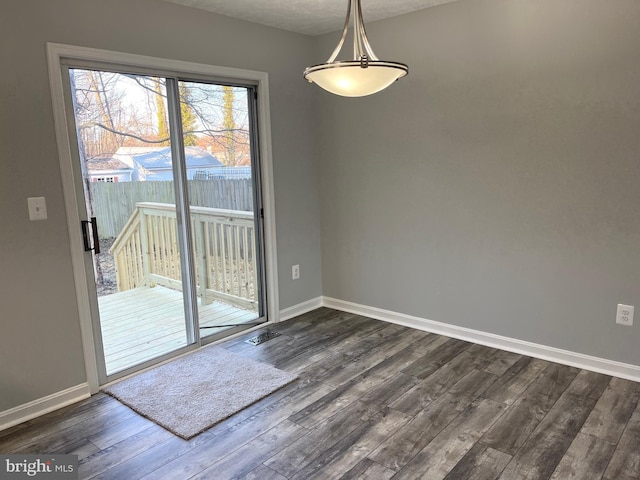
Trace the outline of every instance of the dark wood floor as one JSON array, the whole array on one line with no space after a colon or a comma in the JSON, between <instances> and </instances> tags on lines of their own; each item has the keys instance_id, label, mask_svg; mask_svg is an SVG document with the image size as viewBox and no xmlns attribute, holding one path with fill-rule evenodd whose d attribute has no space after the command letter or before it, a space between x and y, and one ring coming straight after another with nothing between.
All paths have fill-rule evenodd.
<instances>
[{"instance_id":1,"label":"dark wood floor","mask_svg":"<svg viewBox=\"0 0 640 480\"><path fill-rule=\"evenodd\" d=\"M189 441L180 439L103 394L1 432L0 453L74 453L80 457L80 478L139 479L314 479L504 479L602 479L613 480L640 479L640 384L327 309L321 309L276 326L283 335L256 347L242 342L251 334L221 345L229 350L298 374L300 379Z\"/></svg>"}]
</instances>

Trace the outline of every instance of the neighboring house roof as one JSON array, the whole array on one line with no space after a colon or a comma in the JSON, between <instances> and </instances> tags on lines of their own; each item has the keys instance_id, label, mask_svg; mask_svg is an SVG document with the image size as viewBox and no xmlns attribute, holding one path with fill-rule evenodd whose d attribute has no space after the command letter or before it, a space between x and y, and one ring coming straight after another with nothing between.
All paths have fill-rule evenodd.
<instances>
[{"instance_id":1,"label":"neighboring house roof","mask_svg":"<svg viewBox=\"0 0 640 480\"><path fill-rule=\"evenodd\" d=\"M121 161L115 158L111 157L100 157L96 158L93 158L86 161L87 169L89 172L97 174L104 171L112 172L117 171L130 172L134 169Z\"/></svg>"},{"instance_id":2,"label":"neighboring house roof","mask_svg":"<svg viewBox=\"0 0 640 480\"><path fill-rule=\"evenodd\" d=\"M158 170L170 170L172 166L171 150L170 147L120 147L114 156L114 159L120 160L133 168L137 165L149 171ZM215 157L202 148L188 145L185 149L186 166L190 169L197 168L205 168L224 165Z\"/></svg>"}]
</instances>

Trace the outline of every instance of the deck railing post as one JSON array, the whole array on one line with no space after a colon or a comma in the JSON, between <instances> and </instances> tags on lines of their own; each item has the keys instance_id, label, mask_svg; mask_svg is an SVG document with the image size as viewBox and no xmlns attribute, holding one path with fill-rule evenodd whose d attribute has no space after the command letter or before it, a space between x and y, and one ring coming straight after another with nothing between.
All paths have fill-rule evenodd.
<instances>
[{"instance_id":1,"label":"deck railing post","mask_svg":"<svg viewBox=\"0 0 640 480\"><path fill-rule=\"evenodd\" d=\"M199 214L192 214L191 217L195 235L195 242L196 246L195 251L197 262L198 290L200 294L202 304L205 305L211 303L213 299L209 299L207 293L209 276L207 270L208 266L207 261L206 249L208 248L204 241L204 228L206 228L206 223Z\"/></svg>"},{"instance_id":2,"label":"deck railing post","mask_svg":"<svg viewBox=\"0 0 640 480\"><path fill-rule=\"evenodd\" d=\"M144 285L150 285L151 264L152 266L150 246L149 238L146 215L143 208L137 207L139 217L140 239L141 243L143 278Z\"/></svg>"}]
</instances>

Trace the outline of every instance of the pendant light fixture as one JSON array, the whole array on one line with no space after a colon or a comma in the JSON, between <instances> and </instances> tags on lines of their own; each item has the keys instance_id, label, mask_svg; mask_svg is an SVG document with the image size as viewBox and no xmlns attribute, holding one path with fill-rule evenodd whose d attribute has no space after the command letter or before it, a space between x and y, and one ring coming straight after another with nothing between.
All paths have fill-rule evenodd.
<instances>
[{"instance_id":1,"label":"pendant light fixture","mask_svg":"<svg viewBox=\"0 0 640 480\"><path fill-rule=\"evenodd\" d=\"M408 66L402 63L379 60L373 51L368 41L363 21L360 0L348 0L347 13L341 39L326 63L308 67L304 70L304 77L311 83L315 83L322 88L334 94L349 97L359 97L374 94L384 89L400 78L408 75ZM336 60L342 48L347 36L352 10L354 22L353 33L353 48L354 56L353 60L341 61Z\"/></svg>"}]
</instances>

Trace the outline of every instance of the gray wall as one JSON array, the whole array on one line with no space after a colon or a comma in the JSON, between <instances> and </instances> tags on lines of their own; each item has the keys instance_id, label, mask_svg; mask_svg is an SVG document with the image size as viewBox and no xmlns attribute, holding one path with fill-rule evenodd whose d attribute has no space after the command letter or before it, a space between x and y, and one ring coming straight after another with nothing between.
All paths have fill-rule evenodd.
<instances>
[{"instance_id":1,"label":"gray wall","mask_svg":"<svg viewBox=\"0 0 640 480\"><path fill-rule=\"evenodd\" d=\"M640 304L640 2L633 0L465 0L368 25L370 40L379 57L409 63L411 75L377 96L346 100L322 93L320 116L321 211L322 215L323 295L601 357L640 365L640 310L633 328L614 325L617 303ZM338 40L335 34L322 37L315 53L322 62Z\"/></svg>"},{"instance_id":2,"label":"gray wall","mask_svg":"<svg viewBox=\"0 0 640 480\"><path fill-rule=\"evenodd\" d=\"M324 61L337 42L336 34L314 39L152 0L4 0L0 22L0 157L4 171L0 178L0 412L86 381L48 83L44 43L49 41L264 71L270 73L281 309L323 295L640 365L640 313L633 328L614 325L616 303L640 304L638 287L640 219L635 215L640 199L640 5L632 0L466 0L367 25L378 56L409 62L410 76L377 96L359 99L336 98L302 82L299 73L309 63ZM47 196L49 221L28 222L26 197ZM290 281L290 265L301 263L301 280Z\"/></svg>"},{"instance_id":3,"label":"gray wall","mask_svg":"<svg viewBox=\"0 0 640 480\"><path fill-rule=\"evenodd\" d=\"M47 41L269 72L270 77L272 128L280 282L280 307L284 308L321 295L319 212L314 168L315 140L312 119L314 94L300 77L313 42L310 38L153 0L3 0L0 28L0 158L3 170L0 181L0 412L86 381L60 173L54 130L45 51ZM46 196L49 220L41 222L29 222L26 199L30 196ZM291 263L301 263L302 278L294 284L290 279Z\"/></svg>"}]
</instances>

